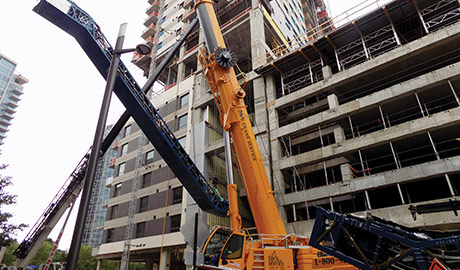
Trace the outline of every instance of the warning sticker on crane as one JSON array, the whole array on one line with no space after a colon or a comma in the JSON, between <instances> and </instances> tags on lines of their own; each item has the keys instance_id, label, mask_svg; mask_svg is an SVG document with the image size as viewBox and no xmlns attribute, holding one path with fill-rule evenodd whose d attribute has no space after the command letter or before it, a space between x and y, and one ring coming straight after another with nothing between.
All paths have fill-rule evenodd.
<instances>
[{"instance_id":1,"label":"warning sticker on crane","mask_svg":"<svg viewBox=\"0 0 460 270\"><path fill-rule=\"evenodd\" d=\"M429 269L430 270L450 270L446 267L440 262L435 258L432 263Z\"/></svg>"}]
</instances>

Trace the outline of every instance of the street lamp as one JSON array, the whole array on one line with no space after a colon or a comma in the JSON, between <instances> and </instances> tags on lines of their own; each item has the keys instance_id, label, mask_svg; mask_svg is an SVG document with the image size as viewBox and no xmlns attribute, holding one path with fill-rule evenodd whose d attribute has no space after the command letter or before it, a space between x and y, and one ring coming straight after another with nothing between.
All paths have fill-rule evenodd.
<instances>
[{"instance_id":1,"label":"street lamp","mask_svg":"<svg viewBox=\"0 0 460 270\"><path fill-rule=\"evenodd\" d=\"M150 53L151 51L150 47L145 44L140 44L132 49L122 49L126 31L127 24L125 23L120 25L119 31L115 47L112 53L112 57L108 74L106 86L100 112L92 147L90 158L87 165L88 169L85 178L80 205L78 212L73 235L66 266L66 270L75 270L77 267L77 263L83 236L84 228L91 197L91 192L94 182L94 178L96 174L98 160L101 148L111 97L117 76L117 72L120 61L120 57L123 53L136 51L140 54L145 55Z\"/></svg>"},{"instance_id":2,"label":"street lamp","mask_svg":"<svg viewBox=\"0 0 460 270\"><path fill-rule=\"evenodd\" d=\"M115 49L113 52L114 55L120 55L124 53L130 52L134 52L135 51L141 55L146 55L150 54L151 50L151 49L148 45L144 44L138 44L135 48L125 49Z\"/></svg>"}]
</instances>

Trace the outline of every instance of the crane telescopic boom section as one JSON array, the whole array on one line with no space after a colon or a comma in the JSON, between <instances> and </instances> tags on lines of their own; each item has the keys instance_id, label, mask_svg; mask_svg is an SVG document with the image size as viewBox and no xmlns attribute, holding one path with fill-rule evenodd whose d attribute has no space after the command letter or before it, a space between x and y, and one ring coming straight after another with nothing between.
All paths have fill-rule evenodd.
<instances>
[{"instance_id":1,"label":"crane telescopic boom section","mask_svg":"<svg viewBox=\"0 0 460 270\"><path fill-rule=\"evenodd\" d=\"M222 62L232 63L232 53L224 48L226 47L213 7L213 0L196 0L195 7L204 35L208 53L200 56L200 61L213 94L220 113L220 121L225 130L230 132L235 159L238 165L258 232L262 234L285 235L286 231L284 224L279 214L268 178L254 134L244 101L245 92L241 88L231 64L226 67Z\"/></svg>"}]
</instances>

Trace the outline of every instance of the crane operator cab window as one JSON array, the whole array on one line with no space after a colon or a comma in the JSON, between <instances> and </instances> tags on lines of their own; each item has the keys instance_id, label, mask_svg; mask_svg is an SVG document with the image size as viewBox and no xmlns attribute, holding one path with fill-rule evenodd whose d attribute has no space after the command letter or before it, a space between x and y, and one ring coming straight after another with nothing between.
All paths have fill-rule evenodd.
<instances>
[{"instance_id":1,"label":"crane operator cab window","mask_svg":"<svg viewBox=\"0 0 460 270\"><path fill-rule=\"evenodd\" d=\"M223 248L223 247L231 233L231 231L222 229L220 228L216 228L211 234L205 246L204 247L204 264L213 265L218 266L219 256Z\"/></svg>"},{"instance_id":2,"label":"crane operator cab window","mask_svg":"<svg viewBox=\"0 0 460 270\"><path fill-rule=\"evenodd\" d=\"M231 236L225 245L221 258L222 258L223 264L225 264L224 260L231 260L238 259L242 257L242 254L244 242L244 236L245 235L234 232Z\"/></svg>"}]
</instances>

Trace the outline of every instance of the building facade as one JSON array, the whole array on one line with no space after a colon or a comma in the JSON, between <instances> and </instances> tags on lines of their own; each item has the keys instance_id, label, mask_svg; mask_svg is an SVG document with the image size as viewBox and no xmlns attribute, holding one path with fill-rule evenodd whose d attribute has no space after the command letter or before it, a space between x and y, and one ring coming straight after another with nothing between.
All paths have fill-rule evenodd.
<instances>
[{"instance_id":1,"label":"building facade","mask_svg":"<svg viewBox=\"0 0 460 270\"><path fill-rule=\"evenodd\" d=\"M0 53L0 145L4 144L4 141L7 136L8 128L11 124L19 102L23 93L24 84L28 83L28 79L19 74L15 73L17 63Z\"/></svg>"},{"instance_id":2,"label":"building facade","mask_svg":"<svg viewBox=\"0 0 460 270\"><path fill-rule=\"evenodd\" d=\"M419 215L408 209L412 206L454 202L460 194L460 146L458 137L460 100L460 73L457 46L460 37L459 28L459 1L426 1L414 2L398 1L377 5L365 15L335 28L328 35L309 40L309 44L295 48L285 47L276 54L267 54L268 64L264 64L256 70L265 80L265 103L267 110L260 109L261 119L267 114L272 178L279 209L285 219L288 231L303 234L311 231L315 214L314 205L340 212L363 215L367 212L406 226L426 229L459 230L460 224L453 210ZM256 109L256 123L260 119Z\"/></svg>"},{"instance_id":3,"label":"building facade","mask_svg":"<svg viewBox=\"0 0 460 270\"><path fill-rule=\"evenodd\" d=\"M409 210L410 206L437 203L457 199L460 194L460 140L458 135L460 114L460 69L458 51L460 15L458 0L437 0L398 1L372 1L376 6L346 23L338 24L316 14L319 24L292 39L286 34L273 6L269 3L254 1L218 2L216 8L226 42L238 57L238 64L242 72L238 77L241 82L246 78L246 101L258 143L275 195L280 212L290 233L308 234L312 229L316 205L342 213L364 214L368 212L406 226L430 229L458 229L460 224L454 212L448 211L418 215ZM109 213L104 226L104 240L99 250L99 258L120 259L122 251L132 181L137 177L140 185L136 202L138 211L134 218L132 259L146 262L147 270L156 265L161 269L186 267L188 246L187 229L192 227L194 214L198 212L201 221L211 227L217 224L228 224L228 220L201 212L150 144L142 140L138 129L132 121L119 141L111 197L108 202ZM154 96L153 102L203 173L225 197L226 176L222 130L213 98L195 55L204 47L201 33L197 29L186 41L175 59L160 76L165 91ZM146 20L147 29L143 37L155 47L151 56L134 56L134 62L148 73L152 71L193 16L192 1L163 3L152 1L147 13L154 14ZM240 179L234 169L239 187L240 207L244 225L251 226L252 220ZM284 2L277 2L280 14L285 11ZM299 20L306 21L305 11Z\"/></svg>"},{"instance_id":4,"label":"building facade","mask_svg":"<svg viewBox=\"0 0 460 270\"><path fill-rule=\"evenodd\" d=\"M118 141L117 156L113 163L114 177L110 185L111 193L107 205L107 213L102 244L99 248L97 258L121 260L127 224L129 219L133 224L131 237L130 254L131 261L145 262L147 269L157 268L164 269L185 269L186 265L191 266L191 241L189 232L193 227L195 213L199 213L200 224L205 224L208 229L217 224L228 225L230 220L202 212L152 146L147 142L136 124L131 120L126 126ZM223 149L222 130L219 120L218 112L196 56L205 45L198 26L187 39L175 58L161 74L159 80L163 87L162 91L152 94L152 102L175 135L181 142L204 175L226 197L226 173ZM253 70L259 65L261 56L279 46L298 41L298 37L306 33L304 6L298 0L280 1L260 1L237 0L217 2L215 6L221 28L229 48L237 54L239 66L249 81L247 88L251 117L255 116L255 105L258 109L266 107L262 103L254 104L255 99L261 102L261 96L254 96L257 88L264 79ZM191 19L196 16L192 0L172 0L170 1L149 1L149 6L145 13L149 15L144 24L147 28L142 35L148 45L153 46L153 52L146 56L134 54L133 63L145 71L146 75L150 74L163 58L180 35L186 30ZM241 189L241 202L240 207L244 225L250 227L254 226L243 189ZM129 210L132 192L136 192L136 213L130 219ZM200 235L201 242L207 235L207 228ZM243 185L236 172L236 182ZM260 139L267 140L266 134L261 134ZM133 181L137 181L138 188L132 186ZM260 120L261 128L267 121Z\"/></svg>"}]
</instances>

